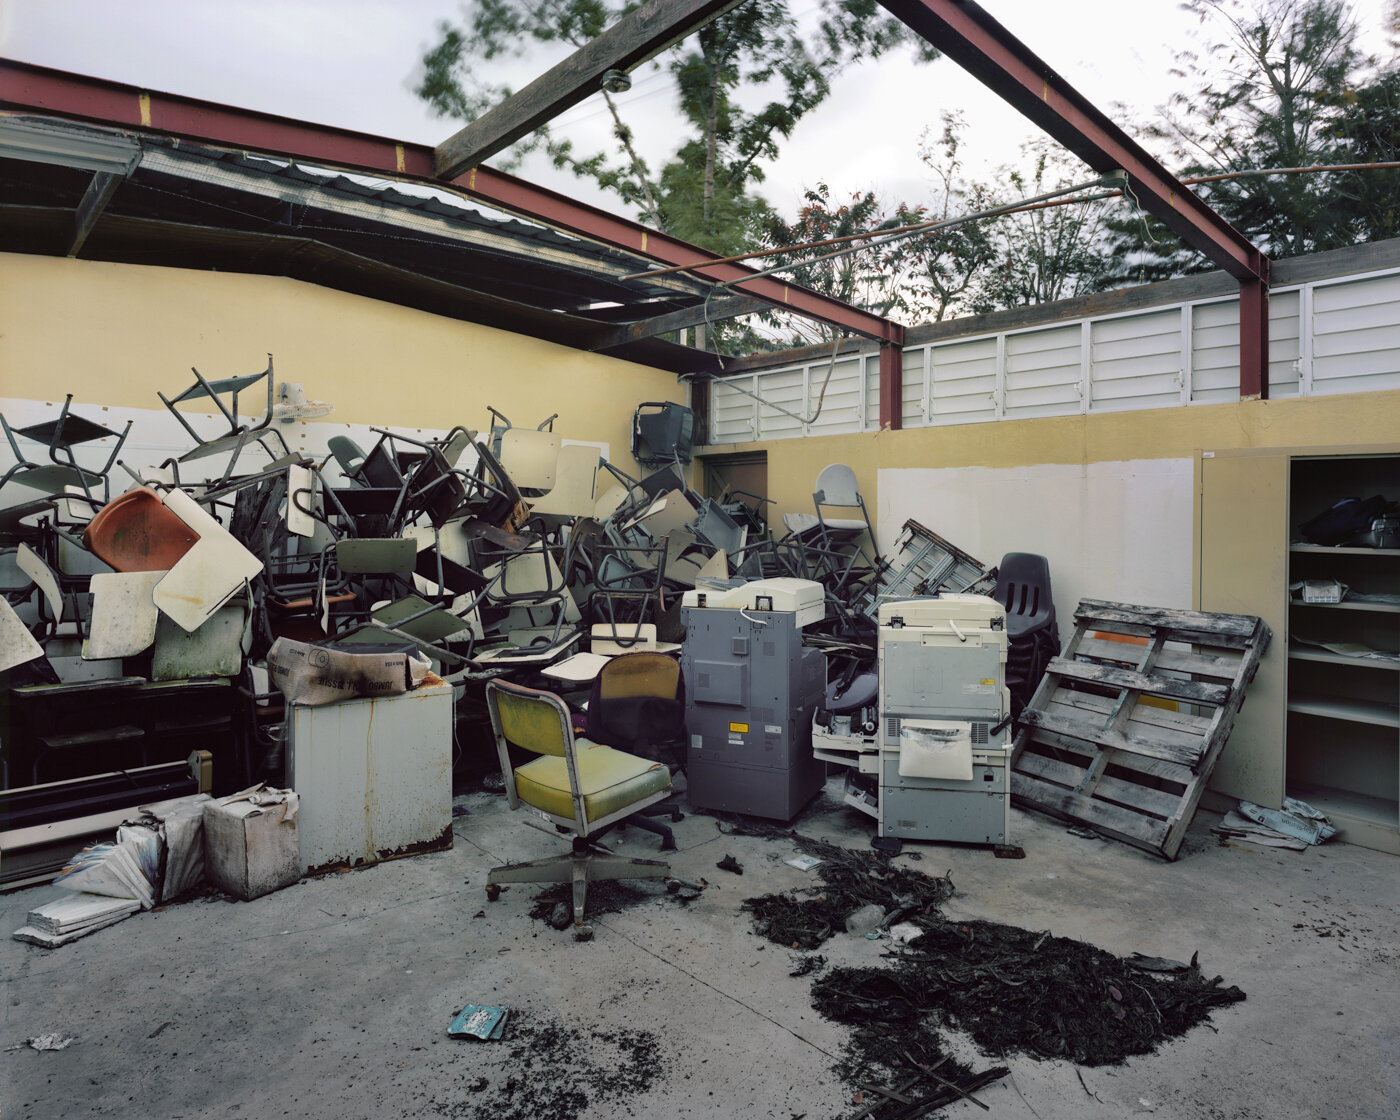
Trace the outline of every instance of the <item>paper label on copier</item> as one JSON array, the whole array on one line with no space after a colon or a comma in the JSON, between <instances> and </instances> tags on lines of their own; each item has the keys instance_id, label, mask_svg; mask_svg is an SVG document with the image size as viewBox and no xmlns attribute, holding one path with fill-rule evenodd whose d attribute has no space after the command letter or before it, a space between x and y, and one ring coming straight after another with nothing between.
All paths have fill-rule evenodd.
<instances>
[{"instance_id":1,"label":"paper label on copier","mask_svg":"<svg viewBox=\"0 0 1400 1120\"><path fill-rule=\"evenodd\" d=\"M703 736L700 734L693 734L691 737L691 748L695 750L701 750L703 746Z\"/></svg>"},{"instance_id":2,"label":"paper label on copier","mask_svg":"<svg viewBox=\"0 0 1400 1120\"><path fill-rule=\"evenodd\" d=\"M765 725L765 732L774 735L781 735L783 728L779 725Z\"/></svg>"},{"instance_id":3,"label":"paper label on copier","mask_svg":"<svg viewBox=\"0 0 1400 1120\"><path fill-rule=\"evenodd\" d=\"M747 734L749 730L749 725L745 723L730 722L729 727L730 735L741 734Z\"/></svg>"},{"instance_id":4,"label":"paper label on copier","mask_svg":"<svg viewBox=\"0 0 1400 1120\"><path fill-rule=\"evenodd\" d=\"M968 683L963 684L962 691L966 694L972 695L989 693L994 691L995 682L985 682L980 684Z\"/></svg>"}]
</instances>

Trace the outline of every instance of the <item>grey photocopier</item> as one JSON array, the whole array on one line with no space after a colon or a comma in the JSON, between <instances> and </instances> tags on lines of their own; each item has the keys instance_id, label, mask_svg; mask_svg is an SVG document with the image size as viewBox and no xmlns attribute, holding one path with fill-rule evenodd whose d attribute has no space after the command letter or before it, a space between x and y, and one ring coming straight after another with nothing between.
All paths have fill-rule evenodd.
<instances>
[{"instance_id":1,"label":"grey photocopier","mask_svg":"<svg viewBox=\"0 0 1400 1120\"><path fill-rule=\"evenodd\" d=\"M873 731L837 724L813 732L816 758L844 764L868 778L847 781L846 802L876 817L879 837L1009 845L1009 694L1004 681L1007 650L1004 609L985 595L950 595L882 603L878 612L878 715Z\"/></svg>"},{"instance_id":2,"label":"grey photocopier","mask_svg":"<svg viewBox=\"0 0 1400 1120\"><path fill-rule=\"evenodd\" d=\"M825 689L825 659L820 651L802 646L802 628L826 616L822 585L793 577L753 581L728 589L698 588L684 593L681 615L686 630L681 659L686 691L687 771L690 802L697 808L716 809L782 820L789 820L824 786L826 765L813 756L812 721Z\"/></svg>"}]
</instances>

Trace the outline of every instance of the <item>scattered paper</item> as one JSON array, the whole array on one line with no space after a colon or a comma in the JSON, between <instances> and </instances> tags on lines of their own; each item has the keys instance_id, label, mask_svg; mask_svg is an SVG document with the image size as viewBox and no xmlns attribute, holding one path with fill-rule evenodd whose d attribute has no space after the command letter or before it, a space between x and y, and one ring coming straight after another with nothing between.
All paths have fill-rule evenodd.
<instances>
[{"instance_id":1,"label":"scattered paper","mask_svg":"<svg viewBox=\"0 0 1400 1120\"><path fill-rule=\"evenodd\" d=\"M798 856L784 861L789 865L801 871L809 871L823 862L821 859L811 856Z\"/></svg>"}]
</instances>

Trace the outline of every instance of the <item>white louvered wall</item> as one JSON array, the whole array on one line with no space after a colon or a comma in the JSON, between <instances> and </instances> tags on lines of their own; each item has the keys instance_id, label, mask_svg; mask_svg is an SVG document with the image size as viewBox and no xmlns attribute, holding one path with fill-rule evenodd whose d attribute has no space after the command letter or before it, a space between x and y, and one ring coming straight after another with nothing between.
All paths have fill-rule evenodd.
<instances>
[{"instance_id":1,"label":"white louvered wall","mask_svg":"<svg viewBox=\"0 0 1400 1120\"><path fill-rule=\"evenodd\" d=\"M913 346L903 353L902 423L907 428L1168 406L1219 403L1238 399L1239 305L1235 298L1216 299ZM1276 398L1400 388L1400 270L1274 289L1270 294L1269 394ZM878 356L872 353L778 368L711 383L711 444L868 431L878 428L879 398ZM831 375L821 411L812 419L828 369ZM735 391L738 386L763 398L763 403Z\"/></svg>"}]
</instances>

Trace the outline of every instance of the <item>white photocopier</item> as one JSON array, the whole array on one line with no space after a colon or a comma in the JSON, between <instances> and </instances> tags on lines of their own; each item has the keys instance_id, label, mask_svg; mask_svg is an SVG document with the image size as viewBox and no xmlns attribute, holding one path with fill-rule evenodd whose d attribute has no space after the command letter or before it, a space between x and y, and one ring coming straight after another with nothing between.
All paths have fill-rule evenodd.
<instances>
[{"instance_id":1,"label":"white photocopier","mask_svg":"<svg viewBox=\"0 0 1400 1120\"><path fill-rule=\"evenodd\" d=\"M878 702L873 719L858 714L844 721L830 718L813 730L816 757L849 766L865 779L848 777L846 801L876 817L879 837L1009 845L1009 692L1004 684L1007 644L1003 607L987 596L951 594L882 603L878 612Z\"/></svg>"}]
</instances>

